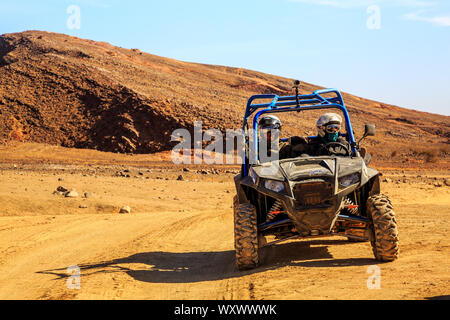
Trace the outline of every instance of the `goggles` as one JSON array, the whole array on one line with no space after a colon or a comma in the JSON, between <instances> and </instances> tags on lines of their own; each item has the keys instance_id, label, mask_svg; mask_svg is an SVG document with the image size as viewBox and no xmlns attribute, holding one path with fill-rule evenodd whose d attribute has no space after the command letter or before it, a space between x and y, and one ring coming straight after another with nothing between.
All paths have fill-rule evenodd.
<instances>
[{"instance_id":1,"label":"goggles","mask_svg":"<svg viewBox=\"0 0 450 320\"><path fill-rule=\"evenodd\" d=\"M341 125L339 124L330 124L326 126L325 127L325 131L328 133L332 133L339 132L341 128Z\"/></svg>"}]
</instances>

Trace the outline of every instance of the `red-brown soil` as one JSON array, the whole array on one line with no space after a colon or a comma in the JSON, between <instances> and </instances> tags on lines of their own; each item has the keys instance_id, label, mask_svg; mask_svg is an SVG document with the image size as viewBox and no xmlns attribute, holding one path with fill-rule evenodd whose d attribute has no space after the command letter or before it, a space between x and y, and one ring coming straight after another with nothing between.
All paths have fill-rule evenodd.
<instances>
[{"instance_id":1,"label":"red-brown soil","mask_svg":"<svg viewBox=\"0 0 450 320\"><path fill-rule=\"evenodd\" d=\"M292 96L292 79L285 78L244 69L184 62L152 55L135 49L130 50L112 46L107 43L81 39L61 34L37 31L29 31L21 33L0 35L0 140L16 140L125 153L144 153L168 150L173 146L169 139L174 129L183 128L192 129L195 120L202 120L204 128L216 128L222 131L241 128L246 101L252 94L273 93ZM378 135L366 142L376 157L382 160L390 159L392 155L400 160L411 159L414 155L433 162L436 158L448 156L450 132L450 117L415 111L344 94L344 98L352 119L357 137L362 135L364 123L376 123ZM285 136L315 134L314 125L319 112L282 116ZM309 93L321 87L302 82L300 93Z\"/></svg>"}]
</instances>

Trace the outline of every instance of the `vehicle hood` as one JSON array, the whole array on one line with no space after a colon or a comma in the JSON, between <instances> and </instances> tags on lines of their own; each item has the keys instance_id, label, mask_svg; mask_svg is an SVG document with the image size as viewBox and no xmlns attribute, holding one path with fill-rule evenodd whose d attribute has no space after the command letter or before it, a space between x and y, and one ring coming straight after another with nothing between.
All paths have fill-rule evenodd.
<instances>
[{"instance_id":1,"label":"vehicle hood","mask_svg":"<svg viewBox=\"0 0 450 320\"><path fill-rule=\"evenodd\" d=\"M339 178L355 173L360 174L362 184L366 183L369 179L378 173L377 171L371 168L367 167L363 159L359 157L352 158L346 157L315 157L313 158L304 158L291 159L284 161L280 161L280 170L282 170L287 179L291 181L298 181L319 178L324 178L328 177Z\"/></svg>"},{"instance_id":2,"label":"vehicle hood","mask_svg":"<svg viewBox=\"0 0 450 320\"><path fill-rule=\"evenodd\" d=\"M378 174L377 170L367 167L362 158L358 157L353 158L345 157L322 156L320 157L314 157L290 159L275 161L263 164L258 166L254 166L253 169L258 176L262 178L280 181L288 180L291 181L299 181L320 178L340 178L355 173L359 173L361 178L361 184L366 183L369 179Z\"/></svg>"}]
</instances>

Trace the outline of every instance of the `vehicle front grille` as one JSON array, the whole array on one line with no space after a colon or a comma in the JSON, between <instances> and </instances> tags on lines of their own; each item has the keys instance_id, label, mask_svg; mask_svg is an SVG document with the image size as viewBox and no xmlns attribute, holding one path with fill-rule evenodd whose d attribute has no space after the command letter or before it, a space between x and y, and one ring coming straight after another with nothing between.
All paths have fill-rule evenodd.
<instances>
[{"instance_id":1,"label":"vehicle front grille","mask_svg":"<svg viewBox=\"0 0 450 320\"><path fill-rule=\"evenodd\" d=\"M297 202L300 206L311 206L318 205L324 202L328 199L333 195L333 187L331 183L323 181L319 182L315 181L313 182L305 182L296 184L293 189L293 193L295 198Z\"/></svg>"}]
</instances>

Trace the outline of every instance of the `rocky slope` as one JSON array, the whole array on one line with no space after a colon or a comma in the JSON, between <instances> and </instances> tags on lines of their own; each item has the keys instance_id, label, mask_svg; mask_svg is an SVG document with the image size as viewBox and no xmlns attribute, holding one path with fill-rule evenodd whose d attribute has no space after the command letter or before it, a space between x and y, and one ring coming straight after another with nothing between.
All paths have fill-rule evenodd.
<instances>
[{"instance_id":1,"label":"rocky slope","mask_svg":"<svg viewBox=\"0 0 450 320\"><path fill-rule=\"evenodd\" d=\"M184 62L145 53L135 49L130 50L112 46L107 43L81 39L65 35L39 31L29 31L21 33L0 35L0 140L12 139L99 150L128 153L147 153L171 149L170 136L174 129L185 128L192 130L194 121L201 120L204 128L216 128L222 131L240 128L247 99L252 95L263 93L292 94L292 79L285 78L244 69ZM415 111L344 94L347 107L351 114L354 128L358 137L362 132L364 123L375 123L377 127L377 136L367 141L380 155L391 155L393 151L404 150L411 151L414 146L439 148L441 154L447 152L450 135L450 117ZM283 116L284 135L313 134L315 120L320 113L308 113ZM301 93L309 93L320 87L302 82Z\"/></svg>"}]
</instances>

